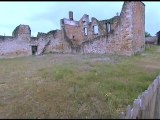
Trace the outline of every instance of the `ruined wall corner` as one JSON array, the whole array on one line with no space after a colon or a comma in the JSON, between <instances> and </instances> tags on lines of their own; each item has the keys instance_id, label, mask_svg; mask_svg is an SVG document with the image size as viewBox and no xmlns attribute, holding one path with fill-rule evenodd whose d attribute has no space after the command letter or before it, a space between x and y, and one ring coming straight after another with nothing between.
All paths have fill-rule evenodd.
<instances>
[{"instance_id":1,"label":"ruined wall corner","mask_svg":"<svg viewBox=\"0 0 160 120\"><path fill-rule=\"evenodd\" d=\"M29 26L30 25L25 25L21 24L17 26L12 33L12 36L18 40L22 40L29 41L31 37L31 30Z\"/></svg>"}]
</instances>

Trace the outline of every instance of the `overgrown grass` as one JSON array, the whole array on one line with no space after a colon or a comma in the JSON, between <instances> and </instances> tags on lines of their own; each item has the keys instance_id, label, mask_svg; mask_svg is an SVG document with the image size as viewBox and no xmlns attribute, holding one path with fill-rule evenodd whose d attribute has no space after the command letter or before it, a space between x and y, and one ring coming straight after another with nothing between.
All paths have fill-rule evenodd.
<instances>
[{"instance_id":1,"label":"overgrown grass","mask_svg":"<svg viewBox=\"0 0 160 120\"><path fill-rule=\"evenodd\" d=\"M136 55L131 57L121 56L89 54L90 55L74 55L50 54L42 56L33 56L17 58L7 59L0 59L0 99L0 118L118 118L120 112L125 110L128 104L132 104L133 100L137 98L139 94L146 90L159 73L160 71L160 61L159 63L160 55L160 46L147 46L146 51L142 54Z\"/></svg>"}]
</instances>

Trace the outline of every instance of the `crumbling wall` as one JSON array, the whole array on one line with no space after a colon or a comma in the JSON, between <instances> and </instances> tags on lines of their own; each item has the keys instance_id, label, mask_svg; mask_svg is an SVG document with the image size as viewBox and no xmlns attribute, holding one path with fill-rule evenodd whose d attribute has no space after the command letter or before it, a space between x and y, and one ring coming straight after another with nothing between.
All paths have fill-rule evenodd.
<instances>
[{"instance_id":1,"label":"crumbling wall","mask_svg":"<svg viewBox=\"0 0 160 120\"><path fill-rule=\"evenodd\" d=\"M64 30L62 31L64 34L64 39L69 39L73 45L74 46L78 46L82 44L83 42L87 41L91 41L91 40L96 38L96 37L101 35L106 34L106 27L104 23L103 22L99 22L96 18L93 17L91 20L91 22L89 22L89 16L86 14L85 13L79 21L76 21L68 19L65 18L61 20L61 28ZM98 33L95 34L94 31L94 26L98 26Z\"/></svg>"},{"instance_id":2,"label":"crumbling wall","mask_svg":"<svg viewBox=\"0 0 160 120\"><path fill-rule=\"evenodd\" d=\"M71 50L69 50L67 42L62 39L62 34L61 30L55 30L50 32L49 32L47 37L47 41L51 40L49 41L51 41L49 45L46 47L45 53L67 53Z\"/></svg>"},{"instance_id":3,"label":"crumbling wall","mask_svg":"<svg viewBox=\"0 0 160 120\"><path fill-rule=\"evenodd\" d=\"M84 15L76 24L71 24L67 23L66 25L64 21L63 22L63 26L65 35L64 39L67 38L71 43L71 45L76 46L76 44L78 49L79 48L81 49L76 51L86 53L90 53L89 52L99 53L101 47L101 53L117 54L124 55L130 55L128 56L135 54L135 53L144 51L145 47L145 33L144 35L145 27L145 5L141 2L127 2L125 1L122 7L121 11L120 16L116 16L110 19L100 21L95 18L92 18L90 23L89 20L89 16L85 14ZM98 26L98 31L95 35L94 30L94 26ZM89 43L84 41L92 41L92 44L87 44ZM85 29L83 28L86 28L86 36L85 33ZM76 49L76 47L74 47L71 49ZM73 22L76 22L72 20L69 21ZM106 26L110 25L110 28ZM99 37L101 36L106 36L104 37ZM101 40L103 44L99 44L101 43Z\"/></svg>"},{"instance_id":4,"label":"crumbling wall","mask_svg":"<svg viewBox=\"0 0 160 120\"><path fill-rule=\"evenodd\" d=\"M7 57L11 56L12 57L21 56L30 55L31 51L30 46L29 48L29 43L27 44L26 42L22 41L17 41L14 39L7 40L7 38L5 41L1 41L0 44L0 56L3 57Z\"/></svg>"},{"instance_id":5,"label":"crumbling wall","mask_svg":"<svg viewBox=\"0 0 160 120\"><path fill-rule=\"evenodd\" d=\"M61 20L61 23L62 35L65 41L66 41L70 44L71 48L71 53L77 53L75 52L84 53L86 51L88 54L89 50L91 52L96 52L96 48L98 49L104 49L99 45L102 44L104 43L98 43L100 44L96 47L96 44L94 44L94 47L89 47L88 44L88 42L90 43L94 40L100 37L97 36L103 35L104 31L106 26L102 25L104 24L100 22L95 18L92 18L90 23L89 21L89 16L86 14L85 13L79 21L75 21L72 19L67 19L65 18ZM93 30L94 25L95 26L98 26L98 32L95 34ZM97 50L100 51L104 51L105 49L103 50ZM87 44L87 45L85 45L86 42ZM87 46L88 46L88 48L86 47ZM98 40L97 42L99 42ZM93 44L89 44L91 45ZM99 47L101 48L98 48ZM93 49L95 50L92 50Z\"/></svg>"},{"instance_id":6,"label":"crumbling wall","mask_svg":"<svg viewBox=\"0 0 160 120\"><path fill-rule=\"evenodd\" d=\"M145 40L145 44L155 44L156 46L157 42L157 36L153 36L149 37L146 37Z\"/></svg>"},{"instance_id":7,"label":"crumbling wall","mask_svg":"<svg viewBox=\"0 0 160 120\"><path fill-rule=\"evenodd\" d=\"M95 37L94 41L85 41L83 44L83 46L81 52L84 53L92 53L105 54L106 52L106 42L105 37L107 36L100 36L96 38Z\"/></svg>"},{"instance_id":8,"label":"crumbling wall","mask_svg":"<svg viewBox=\"0 0 160 120\"><path fill-rule=\"evenodd\" d=\"M17 56L21 56L32 55L32 46L37 46L37 50L36 55L40 55L44 53L70 53L70 48L68 42L63 39L62 38L62 34L61 30L53 30L47 33L40 33L40 31L37 35L37 37L31 37L31 31L29 26L27 25L20 25L16 27L12 34L12 36L0 36L0 56L4 57L8 56L12 56L16 57Z\"/></svg>"},{"instance_id":9,"label":"crumbling wall","mask_svg":"<svg viewBox=\"0 0 160 120\"><path fill-rule=\"evenodd\" d=\"M15 30L13 32L12 36L1 36L0 39L0 55L1 57L14 56L12 57L21 56L30 55L31 53L31 49L29 45L30 43L29 44L31 33L29 26L25 25L20 25L18 26L17 26Z\"/></svg>"},{"instance_id":10,"label":"crumbling wall","mask_svg":"<svg viewBox=\"0 0 160 120\"><path fill-rule=\"evenodd\" d=\"M18 40L29 41L30 41L31 35L31 30L29 26L27 25L21 25L20 23L20 25L16 27L12 34L12 36Z\"/></svg>"},{"instance_id":11,"label":"crumbling wall","mask_svg":"<svg viewBox=\"0 0 160 120\"><path fill-rule=\"evenodd\" d=\"M144 30L145 30L144 16L145 12L144 5L142 2L129 2L125 1L122 7L122 8L119 21L118 20L118 25L114 31L113 35L110 37L109 38L107 46L107 51L111 51L112 49L113 53L125 55L129 55L129 56L138 52L142 52L144 50L145 42ZM108 52L110 53L112 52Z\"/></svg>"},{"instance_id":12,"label":"crumbling wall","mask_svg":"<svg viewBox=\"0 0 160 120\"><path fill-rule=\"evenodd\" d=\"M124 2L120 15L119 20L117 23L117 25L113 33L109 35L108 40L108 42L106 46L107 46L107 52L109 53L125 55L129 55L133 54L132 49L132 16L133 18L132 13L132 6L131 2Z\"/></svg>"},{"instance_id":13,"label":"crumbling wall","mask_svg":"<svg viewBox=\"0 0 160 120\"><path fill-rule=\"evenodd\" d=\"M93 17L89 21L89 15L85 14L82 17L78 22L73 19L73 12L69 11L69 19L63 18L60 22L61 26L61 30L53 30L47 33L38 33L37 37L31 37L31 28L27 25L20 25L16 27L12 34L12 36L8 37L0 36L0 47L1 45L0 52L1 55L17 53L19 54L30 55L32 54L31 46L37 46L38 50L37 49L37 54L50 53L79 53L89 53L110 54L131 55L143 51L145 47L145 36L144 32L145 22L145 7L143 3L139 1L137 2L130 2L125 1L122 7L121 14L113 17L114 18L103 20L98 20Z\"/></svg>"},{"instance_id":14,"label":"crumbling wall","mask_svg":"<svg viewBox=\"0 0 160 120\"><path fill-rule=\"evenodd\" d=\"M133 33L132 40L133 38L132 42L132 46L134 53L141 52L143 52L145 48L145 7L144 3L140 2L132 2L133 12L132 21L133 21L132 25L133 27L132 31L133 29L132 35Z\"/></svg>"},{"instance_id":15,"label":"crumbling wall","mask_svg":"<svg viewBox=\"0 0 160 120\"><path fill-rule=\"evenodd\" d=\"M37 54L40 55L43 51L44 48L48 41L46 40L47 36L47 34L46 33L42 33L38 32L37 37L37 41L35 42L36 44L34 45L38 46ZM32 45L33 45L33 44L32 43Z\"/></svg>"},{"instance_id":16,"label":"crumbling wall","mask_svg":"<svg viewBox=\"0 0 160 120\"><path fill-rule=\"evenodd\" d=\"M82 24L76 21L65 19L62 20L62 26L61 24L62 29L64 29L63 33L64 31L64 37L65 35L64 39L67 39L71 41L73 45L76 45L74 46L81 44L81 43L83 39L83 34L82 36L83 32L82 34L83 30L82 32L82 26L79 24Z\"/></svg>"},{"instance_id":17,"label":"crumbling wall","mask_svg":"<svg viewBox=\"0 0 160 120\"><path fill-rule=\"evenodd\" d=\"M37 54L41 55L39 54L52 53L68 53L69 51L68 45L66 41L65 42L63 38L62 40L62 34L61 30L53 30L47 33L38 33L37 38L38 39L33 38L36 40L32 40L32 45L34 45L38 46Z\"/></svg>"},{"instance_id":18,"label":"crumbling wall","mask_svg":"<svg viewBox=\"0 0 160 120\"><path fill-rule=\"evenodd\" d=\"M144 51L145 45L145 36L144 32L145 28L144 17L145 12L144 5L142 2L124 2L124 4L123 4L120 16L116 18L114 22L111 22L112 30L108 34L106 37L106 53L114 54L129 55L129 56L138 52L140 52Z\"/></svg>"},{"instance_id":19,"label":"crumbling wall","mask_svg":"<svg viewBox=\"0 0 160 120\"><path fill-rule=\"evenodd\" d=\"M115 40L119 40L118 39L119 32L115 33L115 32L117 28L119 17L120 16L116 16L112 18L111 19L99 21L95 18L92 18L91 25L89 28L90 31L89 38L87 41L91 41L91 44L88 44L88 42L84 42L82 46L83 49L84 47L84 52L85 54L87 50L87 53L93 53L94 50L94 53L98 53L102 54L107 53L114 53L115 50L113 49L117 49L116 47ZM98 34L96 34L95 35L93 26L98 26ZM109 28L106 26L109 22L110 26Z\"/></svg>"}]
</instances>

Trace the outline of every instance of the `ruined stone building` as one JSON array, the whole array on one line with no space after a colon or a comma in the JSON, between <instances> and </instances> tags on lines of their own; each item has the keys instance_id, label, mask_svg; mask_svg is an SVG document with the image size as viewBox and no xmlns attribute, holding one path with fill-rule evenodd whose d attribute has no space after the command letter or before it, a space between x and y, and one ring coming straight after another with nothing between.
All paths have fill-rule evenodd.
<instances>
[{"instance_id":1,"label":"ruined stone building","mask_svg":"<svg viewBox=\"0 0 160 120\"><path fill-rule=\"evenodd\" d=\"M128 55L132 55L138 52L143 52L145 48L145 4L139 1L135 2L131 2L125 1L122 7L121 14L113 17L114 18L103 20L98 20L93 17L90 20L89 15L85 14L82 17L79 21L75 20L74 21L73 12L69 10L69 18L64 18L60 20L61 30L53 30L47 33L38 33L37 37L31 37L31 28L27 25L20 25L16 27L11 36L0 36L0 56L19 55L23 56L26 55L38 54L51 53L79 53L83 54L88 53L111 54Z\"/></svg>"}]
</instances>

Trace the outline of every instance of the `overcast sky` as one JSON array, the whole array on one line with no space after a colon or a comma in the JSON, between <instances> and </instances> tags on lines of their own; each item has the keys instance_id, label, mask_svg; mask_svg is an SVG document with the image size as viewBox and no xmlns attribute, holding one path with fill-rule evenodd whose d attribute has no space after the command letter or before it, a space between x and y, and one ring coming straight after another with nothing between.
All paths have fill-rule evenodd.
<instances>
[{"instance_id":1,"label":"overcast sky","mask_svg":"<svg viewBox=\"0 0 160 120\"><path fill-rule=\"evenodd\" d=\"M117 12L120 13L122 8L123 2L118 1L114 2L104 1L106 2L73 2L75 1L65 2L22 2L24 1L18 2L18 1L16 2L0 2L0 35L2 35L11 36L13 31L16 27L17 26L21 24L29 25L31 29L31 32L32 36L37 36L37 32L42 32L46 33L50 31L51 30L60 29L60 19L64 18L68 18L68 11L73 11L73 15L74 19L78 21L84 14L88 14L90 19L93 17L97 18L98 20L102 20L111 18L116 15ZM146 31L150 33L151 35L155 35L158 30L159 32L160 28L160 3L159 1L153 2L147 2L146 0L145 5L145 27Z\"/></svg>"}]
</instances>

